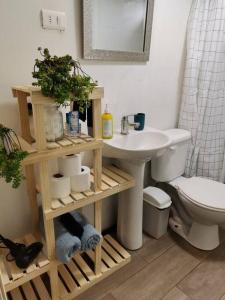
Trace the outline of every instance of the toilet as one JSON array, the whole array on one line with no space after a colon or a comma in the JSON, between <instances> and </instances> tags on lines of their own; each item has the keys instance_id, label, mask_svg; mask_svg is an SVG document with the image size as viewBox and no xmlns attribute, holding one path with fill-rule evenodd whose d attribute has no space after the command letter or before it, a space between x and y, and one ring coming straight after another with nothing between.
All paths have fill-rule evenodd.
<instances>
[{"instance_id":1,"label":"toilet","mask_svg":"<svg viewBox=\"0 0 225 300\"><path fill-rule=\"evenodd\" d=\"M211 250L215 248L220 244L219 235L219 225L225 224L225 185L215 181L201 177L196 177L186 178L182 176L184 172L188 145L190 141L191 135L188 131L180 129L172 129L164 131L171 139L172 143L168 150L161 156L153 158L151 162L151 177L158 182L168 183L170 187L175 187L178 196L173 203L171 210L171 216L169 219L169 226L177 233L185 239L191 244L197 248L204 250Z\"/></svg>"}]
</instances>

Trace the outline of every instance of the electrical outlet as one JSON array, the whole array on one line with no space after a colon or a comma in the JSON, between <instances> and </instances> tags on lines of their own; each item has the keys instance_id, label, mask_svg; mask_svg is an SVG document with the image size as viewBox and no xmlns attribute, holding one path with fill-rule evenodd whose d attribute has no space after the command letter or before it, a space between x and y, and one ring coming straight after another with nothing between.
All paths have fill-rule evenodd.
<instances>
[{"instance_id":1,"label":"electrical outlet","mask_svg":"<svg viewBox=\"0 0 225 300\"><path fill-rule=\"evenodd\" d=\"M66 27L66 17L65 12L54 11L52 10L43 9L41 10L42 22L42 27L45 29L52 29L57 30L64 31Z\"/></svg>"}]
</instances>

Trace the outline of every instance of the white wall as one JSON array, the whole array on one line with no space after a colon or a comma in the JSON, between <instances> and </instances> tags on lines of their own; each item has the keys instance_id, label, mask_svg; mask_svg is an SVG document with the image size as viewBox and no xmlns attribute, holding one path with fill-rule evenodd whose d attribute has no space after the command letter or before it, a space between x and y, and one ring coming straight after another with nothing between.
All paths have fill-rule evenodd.
<instances>
[{"instance_id":1,"label":"white wall","mask_svg":"<svg viewBox=\"0 0 225 300\"><path fill-rule=\"evenodd\" d=\"M87 72L101 84L105 89L105 99L110 105L110 109L114 115L116 126L119 126L121 115L135 112L145 112L147 117L147 124L156 127L165 129L176 125L178 108L180 97L181 78L183 63L183 52L186 26L191 0L155 0L155 6L150 60L147 64L125 63L115 63L89 62L81 61ZM68 53L75 57L81 58L82 41L81 30L81 0L37 0L33 1L27 0L14 1L10 0L0 0L0 122L17 130L19 122L17 105L11 94L10 87L16 84L24 84L33 82L31 74L38 46L48 47L52 53L59 55ZM13 190L0 179L0 232L12 236L26 231L29 223L29 212L24 183L18 190ZM67 16L67 29L64 33L43 30L40 25L40 8L65 11Z\"/></svg>"}]
</instances>

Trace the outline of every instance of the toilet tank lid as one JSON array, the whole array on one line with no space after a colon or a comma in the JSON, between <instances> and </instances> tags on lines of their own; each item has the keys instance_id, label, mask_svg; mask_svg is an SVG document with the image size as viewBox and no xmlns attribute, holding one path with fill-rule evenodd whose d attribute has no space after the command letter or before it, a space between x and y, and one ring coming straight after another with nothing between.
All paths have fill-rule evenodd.
<instances>
[{"instance_id":1,"label":"toilet tank lid","mask_svg":"<svg viewBox=\"0 0 225 300\"><path fill-rule=\"evenodd\" d=\"M164 209L170 207L170 206L172 203L170 196L162 190L156 187L150 186L143 190L143 197L144 201L155 207L159 209Z\"/></svg>"},{"instance_id":2,"label":"toilet tank lid","mask_svg":"<svg viewBox=\"0 0 225 300\"><path fill-rule=\"evenodd\" d=\"M185 141L189 141L187 140L191 139L191 133L189 131L182 129L176 128L171 129L165 130L165 133L169 136L172 141L172 143L177 143Z\"/></svg>"}]
</instances>

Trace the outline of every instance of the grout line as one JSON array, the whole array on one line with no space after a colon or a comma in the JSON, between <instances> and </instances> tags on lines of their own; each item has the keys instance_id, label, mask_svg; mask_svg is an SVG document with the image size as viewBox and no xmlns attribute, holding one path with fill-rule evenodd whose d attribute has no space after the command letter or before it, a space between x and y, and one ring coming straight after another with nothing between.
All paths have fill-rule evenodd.
<instances>
[{"instance_id":1,"label":"grout line","mask_svg":"<svg viewBox=\"0 0 225 300\"><path fill-rule=\"evenodd\" d=\"M182 281L188 276L189 276L190 272L191 273L196 269L197 269L202 262L200 260L199 263L190 271L186 274L185 275L181 280L176 283L177 286L178 284L178 287L181 282Z\"/></svg>"},{"instance_id":2,"label":"grout line","mask_svg":"<svg viewBox=\"0 0 225 300\"><path fill-rule=\"evenodd\" d=\"M150 261L148 261L145 257L140 255L145 261L149 264L153 263L155 260L159 258L163 255L169 250L177 244L171 244L167 249L157 256Z\"/></svg>"}]
</instances>

